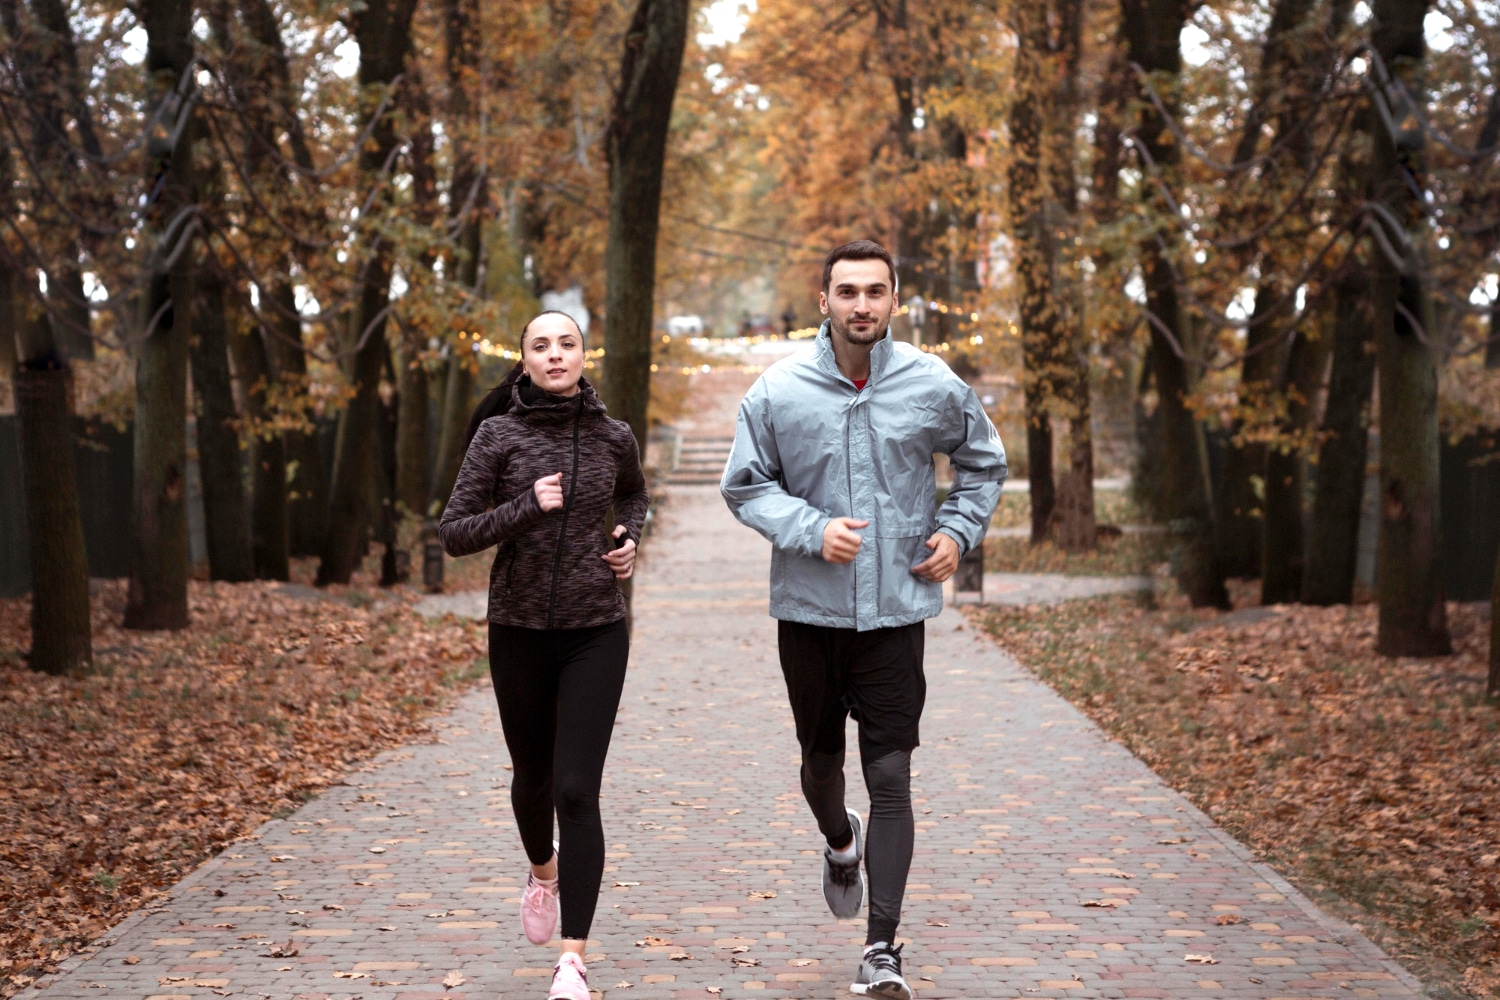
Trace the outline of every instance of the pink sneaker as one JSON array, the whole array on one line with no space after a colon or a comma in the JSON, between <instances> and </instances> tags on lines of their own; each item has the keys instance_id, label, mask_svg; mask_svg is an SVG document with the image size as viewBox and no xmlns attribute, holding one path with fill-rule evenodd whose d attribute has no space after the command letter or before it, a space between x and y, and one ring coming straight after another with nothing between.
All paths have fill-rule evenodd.
<instances>
[{"instance_id":1,"label":"pink sneaker","mask_svg":"<svg viewBox=\"0 0 1500 1000\"><path fill-rule=\"evenodd\" d=\"M557 924L559 912L559 892L557 879L541 880L528 873L528 881L523 893L521 905L521 918L526 937L533 944L542 945L552 940Z\"/></svg>"},{"instance_id":2,"label":"pink sneaker","mask_svg":"<svg viewBox=\"0 0 1500 1000\"><path fill-rule=\"evenodd\" d=\"M574 953L566 952L561 955L554 971L554 976L547 1000L592 1000L587 983L586 969L581 958Z\"/></svg>"}]
</instances>

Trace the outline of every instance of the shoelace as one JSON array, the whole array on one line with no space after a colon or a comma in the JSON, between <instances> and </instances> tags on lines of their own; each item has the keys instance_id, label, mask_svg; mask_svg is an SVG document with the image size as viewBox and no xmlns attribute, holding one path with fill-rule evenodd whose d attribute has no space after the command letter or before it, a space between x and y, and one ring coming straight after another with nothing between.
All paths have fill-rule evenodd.
<instances>
[{"instance_id":1,"label":"shoelace","mask_svg":"<svg viewBox=\"0 0 1500 1000\"><path fill-rule=\"evenodd\" d=\"M894 948L886 947L872 952L865 957L875 971L880 972L884 971L893 972L899 976L901 972L901 962L900 955L904 944Z\"/></svg>"},{"instance_id":2,"label":"shoelace","mask_svg":"<svg viewBox=\"0 0 1500 1000\"><path fill-rule=\"evenodd\" d=\"M846 887L856 884L858 880L859 858L849 862L840 862L829 855L828 859L832 877L834 882L841 886Z\"/></svg>"}]
</instances>

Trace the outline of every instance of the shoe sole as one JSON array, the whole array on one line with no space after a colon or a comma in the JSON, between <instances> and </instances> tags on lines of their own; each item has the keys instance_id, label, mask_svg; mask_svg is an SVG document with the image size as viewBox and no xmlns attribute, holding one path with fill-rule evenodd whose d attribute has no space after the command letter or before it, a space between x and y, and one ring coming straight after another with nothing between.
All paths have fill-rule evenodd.
<instances>
[{"instance_id":1,"label":"shoe sole","mask_svg":"<svg viewBox=\"0 0 1500 1000\"><path fill-rule=\"evenodd\" d=\"M893 984L881 984L873 987L869 984L853 983L850 987L850 992L855 995L873 997L883 1000L914 1000L914 993L909 986Z\"/></svg>"}]
</instances>

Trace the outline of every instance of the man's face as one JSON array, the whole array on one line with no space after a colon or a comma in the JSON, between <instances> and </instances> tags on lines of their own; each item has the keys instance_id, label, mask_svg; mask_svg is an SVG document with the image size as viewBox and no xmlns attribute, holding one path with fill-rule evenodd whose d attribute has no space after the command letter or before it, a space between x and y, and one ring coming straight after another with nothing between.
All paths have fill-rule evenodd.
<instances>
[{"instance_id":1,"label":"man's face","mask_svg":"<svg viewBox=\"0 0 1500 1000\"><path fill-rule=\"evenodd\" d=\"M888 265L881 259L840 260L833 265L828 289L820 294L820 311L830 317L833 335L853 344L866 345L874 343L883 337L889 325L895 299Z\"/></svg>"}]
</instances>

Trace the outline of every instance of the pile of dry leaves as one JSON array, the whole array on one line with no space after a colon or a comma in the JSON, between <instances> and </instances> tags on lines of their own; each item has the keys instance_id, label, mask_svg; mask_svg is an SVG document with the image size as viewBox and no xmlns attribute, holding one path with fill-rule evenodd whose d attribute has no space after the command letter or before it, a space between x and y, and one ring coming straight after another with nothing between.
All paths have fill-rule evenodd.
<instances>
[{"instance_id":1,"label":"pile of dry leaves","mask_svg":"<svg viewBox=\"0 0 1500 1000\"><path fill-rule=\"evenodd\" d=\"M0 787L0 997L13 993L171 886L216 851L273 815L285 813L340 778L349 764L424 735L424 718L445 704L460 685L484 672L482 624L424 620L410 610L410 595L382 594L377 604L359 589L320 593L268 583L190 585L191 628L177 633L127 632L119 627L125 599L122 582L97 583L92 614L97 674L79 679L50 678L27 670L29 599L0 601L0 757L7 780Z\"/></svg>"},{"instance_id":2,"label":"pile of dry leaves","mask_svg":"<svg viewBox=\"0 0 1500 1000\"><path fill-rule=\"evenodd\" d=\"M1147 609L1131 598L1113 598L1046 608L986 608L972 612L1018 659L1065 695L1219 822L1294 880L1315 899L1354 921L1425 979L1479 996L1500 996L1500 707L1483 700L1488 638L1487 609L1477 605L1449 605L1457 655L1427 660L1384 658L1373 653L1377 611L1372 605L1325 608L1293 606L1233 613L1192 612L1178 599Z\"/></svg>"}]
</instances>

